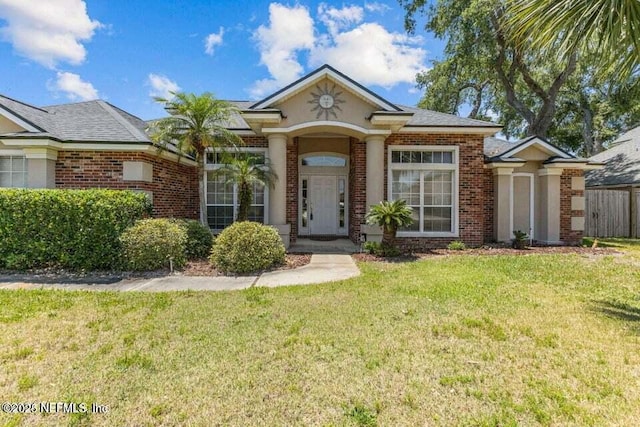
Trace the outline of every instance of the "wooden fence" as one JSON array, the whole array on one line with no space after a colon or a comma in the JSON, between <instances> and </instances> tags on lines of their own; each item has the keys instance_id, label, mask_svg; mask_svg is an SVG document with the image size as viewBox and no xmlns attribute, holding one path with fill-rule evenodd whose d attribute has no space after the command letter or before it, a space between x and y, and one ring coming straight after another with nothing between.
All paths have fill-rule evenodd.
<instances>
[{"instance_id":1,"label":"wooden fence","mask_svg":"<svg viewBox=\"0 0 640 427\"><path fill-rule=\"evenodd\" d=\"M630 192L623 190L586 190L585 195L585 236L608 237L630 237L631 216L630 196ZM639 194L636 192L633 202L638 206ZM637 226L640 222L636 220L632 222ZM638 215L638 209L633 209L636 215Z\"/></svg>"}]
</instances>

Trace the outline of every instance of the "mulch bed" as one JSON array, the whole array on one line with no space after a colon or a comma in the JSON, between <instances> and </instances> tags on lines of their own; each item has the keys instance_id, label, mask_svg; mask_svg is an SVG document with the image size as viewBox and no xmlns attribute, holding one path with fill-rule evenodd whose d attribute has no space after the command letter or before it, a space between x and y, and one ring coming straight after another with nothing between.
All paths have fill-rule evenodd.
<instances>
[{"instance_id":1,"label":"mulch bed","mask_svg":"<svg viewBox=\"0 0 640 427\"><path fill-rule=\"evenodd\" d=\"M171 272L167 269L142 272L102 271L71 271L55 268L46 268L42 269L34 269L26 271L0 270L0 284L10 282L23 282L49 284L47 283L57 283L82 284L86 283L95 284L108 284L130 279L148 279L167 276ZM219 276L224 274L218 271L209 264L208 260L190 261L183 269L176 272L185 276ZM285 263L266 271L284 270L304 266L310 262L311 254L286 254Z\"/></svg>"},{"instance_id":2,"label":"mulch bed","mask_svg":"<svg viewBox=\"0 0 640 427\"><path fill-rule=\"evenodd\" d=\"M483 246L479 248L471 248L463 250L434 249L419 253L405 254L398 257L391 257L387 258L365 253L353 254L353 258L357 261L401 262L423 259L434 257L462 255L517 255L552 254L572 254L595 255L604 255L619 254L620 252L610 248L597 248L574 246L535 246L520 250L505 246L494 245L490 246Z\"/></svg>"},{"instance_id":3,"label":"mulch bed","mask_svg":"<svg viewBox=\"0 0 640 427\"><path fill-rule=\"evenodd\" d=\"M182 275L187 276L220 276L225 274L218 271L206 260L199 260L197 261L190 261L181 272ZM286 254L285 259L285 264L273 268L266 271L284 270L296 268L303 266L309 263L311 258L311 254L300 253L290 254Z\"/></svg>"}]
</instances>

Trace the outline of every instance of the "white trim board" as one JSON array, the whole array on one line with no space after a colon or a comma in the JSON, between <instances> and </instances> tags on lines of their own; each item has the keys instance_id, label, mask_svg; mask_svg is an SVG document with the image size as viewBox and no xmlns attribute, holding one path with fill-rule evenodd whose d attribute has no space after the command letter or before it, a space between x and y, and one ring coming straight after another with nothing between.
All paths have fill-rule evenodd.
<instances>
[{"instance_id":1,"label":"white trim board","mask_svg":"<svg viewBox=\"0 0 640 427\"><path fill-rule=\"evenodd\" d=\"M550 152L564 159L574 159L569 155L561 150L547 142L539 138L535 137L523 144L518 145L499 155L500 158L506 158L511 157L533 145L537 145L541 146L545 150Z\"/></svg>"},{"instance_id":2,"label":"white trim board","mask_svg":"<svg viewBox=\"0 0 640 427\"><path fill-rule=\"evenodd\" d=\"M10 110L6 109L6 107L0 106L0 115L19 126L26 130L26 131L31 132L39 133L44 130L37 128L33 125L24 120L11 112Z\"/></svg>"}]
</instances>

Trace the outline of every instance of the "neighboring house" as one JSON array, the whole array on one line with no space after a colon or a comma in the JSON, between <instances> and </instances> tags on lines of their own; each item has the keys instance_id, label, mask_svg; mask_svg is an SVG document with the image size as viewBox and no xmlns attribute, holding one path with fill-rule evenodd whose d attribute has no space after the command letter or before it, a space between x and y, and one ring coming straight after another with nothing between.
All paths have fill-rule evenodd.
<instances>
[{"instance_id":1,"label":"neighboring house","mask_svg":"<svg viewBox=\"0 0 640 427\"><path fill-rule=\"evenodd\" d=\"M594 198L590 215L597 215L592 220L593 225L591 234L596 234L606 237L635 237L639 236L640 221L638 221L640 203L639 199L640 195L640 125L622 134L611 143L611 148L591 157L590 161L604 164L604 167L598 170L591 171L586 174L586 186L588 190L605 190L609 193L599 193L602 197ZM593 191L595 197L598 193Z\"/></svg>"},{"instance_id":2,"label":"neighboring house","mask_svg":"<svg viewBox=\"0 0 640 427\"><path fill-rule=\"evenodd\" d=\"M588 160L605 164L603 168L589 172L585 175L586 179L586 187L596 189L627 189L631 187L640 187L640 125L622 134L610 144L611 148L593 156Z\"/></svg>"},{"instance_id":3,"label":"neighboring house","mask_svg":"<svg viewBox=\"0 0 640 427\"><path fill-rule=\"evenodd\" d=\"M258 102L233 102L241 111L227 126L245 140L244 149L269 159L279 178L273 189L256 188L251 218L274 225L287 245L299 236L320 235L347 236L355 242L380 238L380 230L363 224L368 207L384 199L405 199L414 211L415 224L397 234L402 245L423 248L442 246L456 239L474 247L489 241L509 241L515 229L531 232L533 240L546 243L575 243L583 236L584 170L594 167L586 159L578 159L539 138L528 138L513 144L490 137L502 129L498 124L393 104L329 66L325 65ZM0 186L63 188L127 188L146 192L153 200L156 215L198 218L197 178L194 162L170 152L158 153L146 134L143 121L103 101L38 108L0 96ZM219 167L220 155L208 154L205 173L207 216L210 227L217 231L231 223L238 204L234 188L210 172Z\"/></svg>"}]
</instances>

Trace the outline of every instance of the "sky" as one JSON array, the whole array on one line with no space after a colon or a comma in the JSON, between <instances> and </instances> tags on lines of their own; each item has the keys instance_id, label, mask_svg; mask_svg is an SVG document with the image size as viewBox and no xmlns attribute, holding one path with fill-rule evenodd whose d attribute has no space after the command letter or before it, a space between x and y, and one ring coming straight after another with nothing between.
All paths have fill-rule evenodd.
<instances>
[{"instance_id":1,"label":"sky","mask_svg":"<svg viewBox=\"0 0 640 427\"><path fill-rule=\"evenodd\" d=\"M153 100L154 96L168 97L170 91L201 93L207 91L223 100L259 100L326 63L344 73L390 101L405 105L416 105L421 95L415 84L415 74L428 69L431 62L442 54L443 42L423 30L409 36L403 29L403 11L396 0L349 1L301 1L296 3L261 1L67 0L0 0L0 94L38 106L103 99L143 119L151 119L166 115L161 105Z\"/></svg>"}]
</instances>

